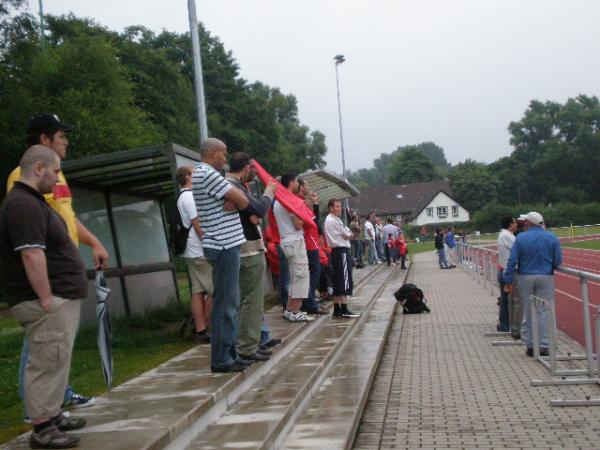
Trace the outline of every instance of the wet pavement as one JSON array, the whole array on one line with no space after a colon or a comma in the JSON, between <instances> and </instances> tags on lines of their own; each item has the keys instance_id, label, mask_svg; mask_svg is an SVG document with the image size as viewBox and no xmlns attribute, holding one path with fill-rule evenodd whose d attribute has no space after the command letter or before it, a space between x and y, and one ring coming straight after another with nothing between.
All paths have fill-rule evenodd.
<instances>
[{"instance_id":1,"label":"wet pavement","mask_svg":"<svg viewBox=\"0 0 600 450\"><path fill-rule=\"evenodd\" d=\"M579 399L600 397L600 386L531 386L531 379L549 380L549 373L541 364L526 356L521 345L491 346L499 337L485 337L486 333L495 330L497 311L497 294L491 294L489 288L478 283L460 269L439 270L435 255L429 253L416 255L414 268L409 275L408 281L416 284L423 290L432 310L431 314L404 316L397 311L354 443L355 449L472 449L476 448L551 449L600 449L600 406L560 408L550 406L550 399ZM561 352L584 353L580 346L562 333L559 342Z\"/></svg>"}]
</instances>

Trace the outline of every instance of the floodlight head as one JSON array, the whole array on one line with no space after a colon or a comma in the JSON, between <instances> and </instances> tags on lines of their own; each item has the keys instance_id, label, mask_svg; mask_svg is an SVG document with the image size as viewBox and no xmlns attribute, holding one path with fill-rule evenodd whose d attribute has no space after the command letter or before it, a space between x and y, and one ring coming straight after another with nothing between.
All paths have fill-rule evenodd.
<instances>
[{"instance_id":1,"label":"floodlight head","mask_svg":"<svg viewBox=\"0 0 600 450\"><path fill-rule=\"evenodd\" d=\"M345 62L345 56L341 54L339 54L334 57L335 64L338 65L344 62Z\"/></svg>"}]
</instances>

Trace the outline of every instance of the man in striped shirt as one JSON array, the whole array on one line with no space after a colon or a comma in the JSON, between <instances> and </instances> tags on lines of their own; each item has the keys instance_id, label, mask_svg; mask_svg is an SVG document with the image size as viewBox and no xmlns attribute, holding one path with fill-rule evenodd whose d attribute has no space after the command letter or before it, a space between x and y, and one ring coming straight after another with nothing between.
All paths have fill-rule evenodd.
<instances>
[{"instance_id":1,"label":"man in striped shirt","mask_svg":"<svg viewBox=\"0 0 600 450\"><path fill-rule=\"evenodd\" d=\"M202 161L196 165L192 178L192 189L200 222L204 232L203 247L205 256L213 269L213 283L214 287L213 306L211 317L211 372L240 372L253 362L239 357L236 351L238 314L240 299L239 283L240 261L240 245L246 242L237 209L245 209L249 203L245 194L239 189L227 182L219 172L225 165L228 155L226 145L218 139L210 138L203 142L200 149Z\"/></svg>"}]
</instances>

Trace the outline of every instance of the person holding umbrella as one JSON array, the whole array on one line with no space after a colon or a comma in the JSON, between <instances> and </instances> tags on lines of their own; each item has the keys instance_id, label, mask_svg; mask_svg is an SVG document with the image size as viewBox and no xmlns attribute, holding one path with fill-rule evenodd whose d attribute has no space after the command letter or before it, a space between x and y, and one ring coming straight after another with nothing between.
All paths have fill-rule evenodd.
<instances>
[{"instance_id":1,"label":"person holding umbrella","mask_svg":"<svg viewBox=\"0 0 600 450\"><path fill-rule=\"evenodd\" d=\"M0 207L0 256L5 292L13 317L23 326L29 347L29 354L24 373L24 395L26 410L34 426L30 439L31 448L69 448L77 445L80 438L63 433L84 427L86 420L61 413L61 406L68 381L72 350L79 322L81 302L87 295L87 280L85 266L63 220L45 201L44 194L51 193L59 178L61 160L52 149L41 145L34 145L25 152L20 162L20 179L6 196Z\"/></svg>"},{"instance_id":2,"label":"person holding umbrella","mask_svg":"<svg viewBox=\"0 0 600 450\"><path fill-rule=\"evenodd\" d=\"M59 214L66 224L69 236L77 247L80 241L91 248L95 268L105 268L108 260L108 253L97 238L76 218L72 205L72 196L66 179L63 173L59 170L57 183L52 187L52 191L44 194L44 198L50 207ZM32 146L40 144L52 149L61 160L66 158L68 143L67 133L73 130L74 125L62 122L55 114L43 112L33 117L29 122L27 128L27 145ZM69 384L65 390L63 403L64 407L82 408L94 405L95 397L89 397L76 393ZM23 377L29 354L29 344L25 338L21 355L19 373L19 396L23 400L24 392L24 384ZM10 192L14 185L21 178L21 167L19 166L12 171L7 180L7 192ZM26 410L24 415L29 416Z\"/></svg>"}]
</instances>

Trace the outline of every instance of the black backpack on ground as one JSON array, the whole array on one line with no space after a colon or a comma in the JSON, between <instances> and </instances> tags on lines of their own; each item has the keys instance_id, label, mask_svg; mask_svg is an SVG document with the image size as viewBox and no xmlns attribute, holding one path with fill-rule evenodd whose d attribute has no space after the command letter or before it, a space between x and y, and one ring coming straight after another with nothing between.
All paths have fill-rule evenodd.
<instances>
[{"instance_id":1,"label":"black backpack on ground","mask_svg":"<svg viewBox=\"0 0 600 450\"><path fill-rule=\"evenodd\" d=\"M431 312L427 305L422 290L413 284L404 284L401 288L394 293L394 297L402 304L404 314L419 314L425 312Z\"/></svg>"},{"instance_id":2,"label":"black backpack on ground","mask_svg":"<svg viewBox=\"0 0 600 450\"><path fill-rule=\"evenodd\" d=\"M181 214L177 205L179 198L183 192L190 191L190 188L181 190L176 199L174 208L169 218L169 245L175 256L176 255L184 254L189 234L191 227L187 228L183 225Z\"/></svg>"}]
</instances>

